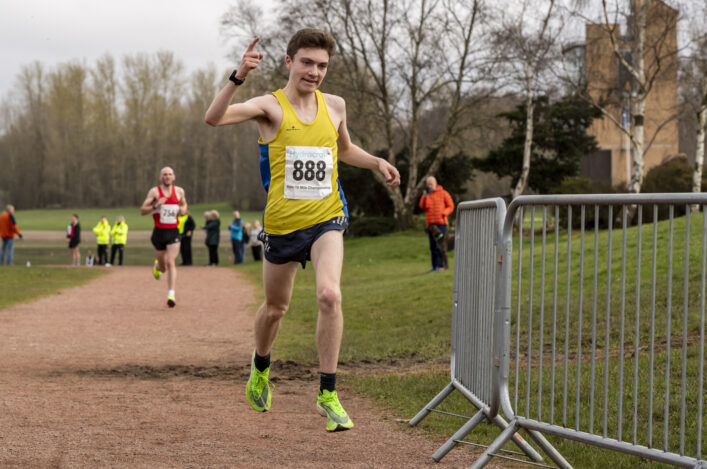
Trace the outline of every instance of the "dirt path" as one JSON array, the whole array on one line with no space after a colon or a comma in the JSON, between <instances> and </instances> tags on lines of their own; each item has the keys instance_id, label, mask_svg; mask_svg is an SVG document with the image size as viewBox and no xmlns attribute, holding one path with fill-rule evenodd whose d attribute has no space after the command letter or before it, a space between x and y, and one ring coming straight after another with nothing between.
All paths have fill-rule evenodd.
<instances>
[{"instance_id":1,"label":"dirt path","mask_svg":"<svg viewBox=\"0 0 707 469\"><path fill-rule=\"evenodd\" d=\"M392 421L363 398L344 388L342 400L357 425L352 431L330 434L324 432L324 419L314 412L315 373L300 367L274 366L272 374L277 378L272 410L263 414L251 411L244 394L252 345L252 317L256 306L253 288L231 269L199 267L179 269L177 308L164 307L164 281L154 281L147 267L121 267L87 284L49 297L0 311L0 467L222 467L363 468L468 467L474 457L464 449L455 449L437 465L429 457L443 441L430 441L420 431Z\"/></svg>"}]
</instances>

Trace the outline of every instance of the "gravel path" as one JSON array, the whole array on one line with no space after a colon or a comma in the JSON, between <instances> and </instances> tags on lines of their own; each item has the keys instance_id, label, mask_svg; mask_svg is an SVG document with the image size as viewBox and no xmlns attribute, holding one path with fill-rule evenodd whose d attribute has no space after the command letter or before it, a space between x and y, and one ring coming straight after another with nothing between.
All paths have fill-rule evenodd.
<instances>
[{"instance_id":1,"label":"gravel path","mask_svg":"<svg viewBox=\"0 0 707 469\"><path fill-rule=\"evenodd\" d=\"M244 394L252 348L252 317L257 306L252 286L232 269L197 267L179 269L176 309L164 306L165 284L154 280L148 267L121 267L83 286L67 290L60 294L0 310L0 467L165 467L219 467L240 468L263 467L319 468L338 467L364 468L469 467L474 455L465 449L455 449L437 465L430 456L444 441L431 441L418 430L394 421L365 399L342 387L342 401L357 425L351 431L329 434L324 430L325 422L315 411L316 372L291 363L275 363L271 375L276 379L272 410L261 414L250 409Z\"/></svg>"}]
</instances>

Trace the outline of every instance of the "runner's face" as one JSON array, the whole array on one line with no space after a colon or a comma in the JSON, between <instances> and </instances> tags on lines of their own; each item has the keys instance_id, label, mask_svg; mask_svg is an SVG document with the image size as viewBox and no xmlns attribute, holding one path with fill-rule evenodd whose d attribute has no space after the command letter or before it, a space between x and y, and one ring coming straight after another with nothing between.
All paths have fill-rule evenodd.
<instances>
[{"instance_id":1,"label":"runner's face","mask_svg":"<svg viewBox=\"0 0 707 469\"><path fill-rule=\"evenodd\" d=\"M300 92L312 92L318 88L326 75L329 59L329 55L327 51L323 49L309 48L301 48L295 53L294 58L286 57L286 64L290 72L290 80Z\"/></svg>"},{"instance_id":2,"label":"runner's face","mask_svg":"<svg viewBox=\"0 0 707 469\"><path fill-rule=\"evenodd\" d=\"M160 179L163 185L167 187L171 185L175 178L174 173L170 170L163 170L160 175Z\"/></svg>"}]
</instances>

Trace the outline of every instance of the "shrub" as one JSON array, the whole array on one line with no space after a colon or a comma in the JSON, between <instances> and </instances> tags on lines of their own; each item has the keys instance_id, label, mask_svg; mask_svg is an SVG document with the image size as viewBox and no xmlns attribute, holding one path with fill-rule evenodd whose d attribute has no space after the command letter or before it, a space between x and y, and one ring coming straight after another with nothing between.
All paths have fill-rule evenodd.
<instances>
[{"instance_id":1,"label":"shrub","mask_svg":"<svg viewBox=\"0 0 707 469\"><path fill-rule=\"evenodd\" d=\"M593 194L612 193L615 191L607 184L598 182L585 178L565 178L555 192L557 194ZM594 208L589 206L585 210L585 230L594 227ZM573 210L572 221L572 229L578 229L581 227L581 213L579 207ZM605 209L600 209L599 214L599 228L604 229L608 228L608 211ZM567 210L560 208L560 228L567 228Z\"/></svg>"},{"instance_id":2,"label":"shrub","mask_svg":"<svg viewBox=\"0 0 707 469\"><path fill-rule=\"evenodd\" d=\"M361 216L357 217L352 217L350 220L349 227L346 234L354 237L375 236L394 232L396 227L395 221L393 217L365 216Z\"/></svg>"},{"instance_id":3,"label":"shrub","mask_svg":"<svg viewBox=\"0 0 707 469\"><path fill-rule=\"evenodd\" d=\"M679 155L665 161L661 164L653 168L646 174L642 188L642 192L647 193L661 193L692 192L692 179L694 170L684 155ZM659 206L658 211L658 220L669 219L669 210L668 206ZM653 218L653 212L652 207L646 206L643 210L643 218L644 222L652 222ZM675 206L674 215L676 217L685 215L685 206ZM705 174L702 181L702 187L704 190L707 179Z\"/></svg>"},{"instance_id":4,"label":"shrub","mask_svg":"<svg viewBox=\"0 0 707 469\"><path fill-rule=\"evenodd\" d=\"M679 155L665 161L661 164L653 168L646 174L642 188L642 192L649 193L691 192L692 188L692 180L693 170L685 156Z\"/></svg>"}]
</instances>

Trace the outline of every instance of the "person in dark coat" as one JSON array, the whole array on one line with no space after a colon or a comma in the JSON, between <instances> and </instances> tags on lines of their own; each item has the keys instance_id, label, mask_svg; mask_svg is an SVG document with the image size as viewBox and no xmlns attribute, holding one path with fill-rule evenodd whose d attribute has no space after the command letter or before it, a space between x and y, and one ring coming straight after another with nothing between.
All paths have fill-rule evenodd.
<instances>
[{"instance_id":1,"label":"person in dark coat","mask_svg":"<svg viewBox=\"0 0 707 469\"><path fill-rule=\"evenodd\" d=\"M217 266L219 262L218 255L218 246L220 239L220 220L218 211L214 210L204 212L206 222L204 228L206 231L206 238L205 243L208 249L209 255L209 266Z\"/></svg>"},{"instance_id":2,"label":"person in dark coat","mask_svg":"<svg viewBox=\"0 0 707 469\"><path fill-rule=\"evenodd\" d=\"M181 237L180 254L183 262L180 265L184 266L193 265L191 244L193 232L196 228L195 221L188 211L187 213L178 217L179 223L179 229Z\"/></svg>"},{"instance_id":3,"label":"person in dark coat","mask_svg":"<svg viewBox=\"0 0 707 469\"><path fill-rule=\"evenodd\" d=\"M79 248L79 245L81 241L81 229L80 224L78 220L79 218L77 214L73 214L71 223L67 229L67 240L71 255L72 259L72 265L76 266L81 265L81 260Z\"/></svg>"}]
</instances>

